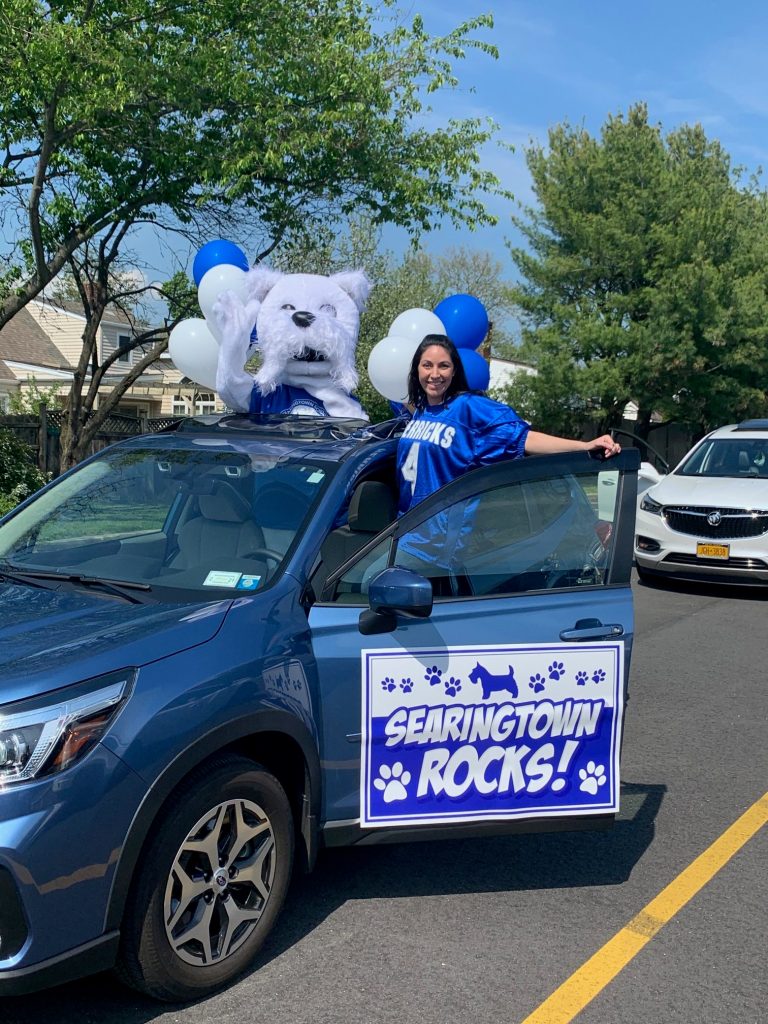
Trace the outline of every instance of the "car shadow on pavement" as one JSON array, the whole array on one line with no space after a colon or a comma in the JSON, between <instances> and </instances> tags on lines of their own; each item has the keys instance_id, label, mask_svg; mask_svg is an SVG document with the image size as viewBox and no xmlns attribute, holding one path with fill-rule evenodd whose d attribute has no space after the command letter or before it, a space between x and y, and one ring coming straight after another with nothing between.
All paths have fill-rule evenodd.
<instances>
[{"instance_id":1,"label":"car shadow on pavement","mask_svg":"<svg viewBox=\"0 0 768 1024\"><path fill-rule=\"evenodd\" d=\"M599 832L558 832L338 849L322 852L313 874L295 876L283 912L252 971L280 956L316 928L349 899L357 900L617 885L625 882L653 840L656 820L667 786L622 782L621 812L612 829ZM174 1007L152 1001L120 985L109 973L23 997L0 999L0 1021L5 1024L144 1024L169 1014L169 1019L178 1020Z\"/></svg>"},{"instance_id":2,"label":"car shadow on pavement","mask_svg":"<svg viewBox=\"0 0 768 1024\"><path fill-rule=\"evenodd\" d=\"M641 579L637 576L633 581L633 585L642 587L650 591L664 591L672 593L676 592L698 596L735 599L758 602L768 600L768 585L759 585L709 582L660 577L648 576Z\"/></svg>"},{"instance_id":3,"label":"car shadow on pavement","mask_svg":"<svg viewBox=\"0 0 768 1024\"><path fill-rule=\"evenodd\" d=\"M313 874L295 879L284 910L261 962L279 955L313 929L345 901L507 891L618 885L626 881L654 837L655 823L667 786L622 783L622 812L611 830L547 833L338 849L323 853Z\"/></svg>"}]
</instances>

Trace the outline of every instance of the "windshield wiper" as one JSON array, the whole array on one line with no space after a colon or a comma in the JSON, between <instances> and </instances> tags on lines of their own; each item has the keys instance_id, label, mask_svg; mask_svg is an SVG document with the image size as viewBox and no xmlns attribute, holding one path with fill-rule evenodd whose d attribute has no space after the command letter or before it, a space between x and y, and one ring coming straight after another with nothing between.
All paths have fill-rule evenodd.
<instances>
[{"instance_id":1,"label":"windshield wiper","mask_svg":"<svg viewBox=\"0 0 768 1024\"><path fill-rule=\"evenodd\" d=\"M141 599L130 591L134 590L149 592L153 588L148 584L134 581L105 579L77 574L62 573L50 570L20 570L8 567L0 562L0 575L12 581L49 589L41 580L58 581L88 587L100 588L106 592L114 594L133 603L143 603Z\"/></svg>"},{"instance_id":2,"label":"windshield wiper","mask_svg":"<svg viewBox=\"0 0 768 1024\"><path fill-rule=\"evenodd\" d=\"M36 573L27 573L18 571L0 563L0 577L8 582L19 583L36 588L49 590L55 589L40 581Z\"/></svg>"},{"instance_id":3,"label":"windshield wiper","mask_svg":"<svg viewBox=\"0 0 768 1024\"><path fill-rule=\"evenodd\" d=\"M131 581L104 579L97 577L90 577L77 574L68 574L64 576L58 575L66 581L86 587L95 587L124 598L132 603L143 604L142 599L130 591L135 590L149 592L153 588L148 584Z\"/></svg>"}]
</instances>

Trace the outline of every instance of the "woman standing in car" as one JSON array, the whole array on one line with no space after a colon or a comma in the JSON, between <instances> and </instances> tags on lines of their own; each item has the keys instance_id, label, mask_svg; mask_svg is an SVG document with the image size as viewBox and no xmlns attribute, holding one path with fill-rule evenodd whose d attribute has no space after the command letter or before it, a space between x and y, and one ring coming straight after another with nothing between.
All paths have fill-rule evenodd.
<instances>
[{"instance_id":1,"label":"woman standing in car","mask_svg":"<svg viewBox=\"0 0 768 1024\"><path fill-rule=\"evenodd\" d=\"M419 345L413 357L408 378L408 402L414 412L399 441L397 460L400 487L399 514L403 514L444 484L470 470L507 458L578 451L602 451L605 457L618 453L621 447L607 434L589 441L563 438L535 431L510 407L470 390L457 348L446 335L427 335Z\"/></svg>"}]
</instances>

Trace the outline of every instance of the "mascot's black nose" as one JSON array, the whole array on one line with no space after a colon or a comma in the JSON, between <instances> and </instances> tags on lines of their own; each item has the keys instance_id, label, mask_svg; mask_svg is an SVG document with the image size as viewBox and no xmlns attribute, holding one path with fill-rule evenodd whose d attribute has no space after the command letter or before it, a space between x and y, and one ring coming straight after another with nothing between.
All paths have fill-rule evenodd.
<instances>
[{"instance_id":1,"label":"mascot's black nose","mask_svg":"<svg viewBox=\"0 0 768 1024\"><path fill-rule=\"evenodd\" d=\"M303 328L309 327L316 319L315 315L307 311L295 311L291 318L296 325Z\"/></svg>"}]
</instances>

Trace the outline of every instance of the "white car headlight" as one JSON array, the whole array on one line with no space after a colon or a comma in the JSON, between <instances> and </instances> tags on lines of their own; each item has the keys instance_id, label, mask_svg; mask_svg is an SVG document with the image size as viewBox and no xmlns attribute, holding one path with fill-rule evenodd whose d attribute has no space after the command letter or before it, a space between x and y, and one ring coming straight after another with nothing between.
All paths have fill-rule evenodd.
<instances>
[{"instance_id":1,"label":"white car headlight","mask_svg":"<svg viewBox=\"0 0 768 1024\"><path fill-rule=\"evenodd\" d=\"M0 788L56 773L68 767L84 755L101 737L127 699L135 674L133 669L114 673L38 697L0 707Z\"/></svg>"},{"instance_id":2,"label":"white car headlight","mask_svg":"<svg viewBox=\"0 0 768 1024\"><path fill-rule=\"evenodd\" d=\"M661 515L663 505L656 501L647 494L646 494L641 498L640 509L646 512L657 515Z\"/></svg>"}]
</instances>

